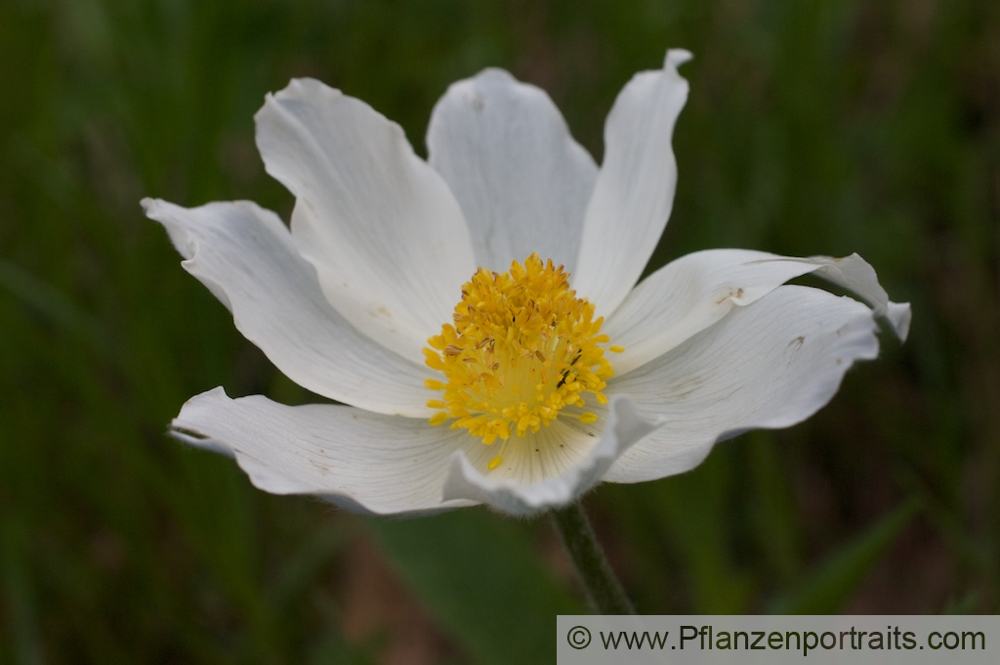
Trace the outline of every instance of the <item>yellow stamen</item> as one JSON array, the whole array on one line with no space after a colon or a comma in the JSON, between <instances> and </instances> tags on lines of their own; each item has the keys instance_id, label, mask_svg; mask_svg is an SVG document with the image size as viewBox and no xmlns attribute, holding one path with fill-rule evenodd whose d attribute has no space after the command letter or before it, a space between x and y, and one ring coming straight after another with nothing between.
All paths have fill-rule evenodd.
<instances>
[{"instance_id":1,"label":"yellow stamen","mask_svg":"<svg viewBox=\"0 0 1000 665\"><path fill-rule=\"evenodd\" d=\"M426 379L427 389L444 392L442 398L428 400L429 407L440 410L430 420L434 426L452 420L451 429L464 428L488 445L499 439L505 443L496 457L488 465L491 470L499 465L508 439L514 435L521 437L551 423L565 406L583 406L586 392L601 405L608 402L602 391L614 371L604 354L609 337L599 332L604 319L594 317L594 306L569 288L568 273L533 254L523 263L512 262L510 271L500 274L480 268L462 288L462 298L455 308L452 323L443 324L441 334L430 338L424 351L427 366L442 373L445 380ZM597 415L587 412L573 416L585 423L597 421ZM610 345L609 350L620 353L624 348Z\"/></svg>"}]
</instances>

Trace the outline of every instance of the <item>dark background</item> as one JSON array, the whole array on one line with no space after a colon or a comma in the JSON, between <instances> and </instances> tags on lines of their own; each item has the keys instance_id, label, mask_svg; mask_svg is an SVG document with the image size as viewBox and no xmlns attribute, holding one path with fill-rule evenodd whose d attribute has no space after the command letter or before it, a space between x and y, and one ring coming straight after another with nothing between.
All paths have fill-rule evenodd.
<instances>
[{"instance_id":1,"label":"dark background","mask_svg":"<svg viewBox=\"0 0 1000 665\"><path fill-rule=\"evenodd\" d=\"M252 117L264 98L294 76L313 76L366 101L402 125L419 153L432 105L451 82L496 65L546 89L563 111L577 139L600 160L602 122L616 94L635 71L660 67L666 47L688 47L697 57L682 69L693 90L674 137L680 176L672 220L650 267L697 248L746 247L796 255L860 253L874 265L893 300L913 302L913 332L904 346L884 334L881 358L852 369L834 401L810 421L786 431L753 433L719 446L702 467L686 475L637 486L602 486L586 500L615 566L642 613L816 612L885 613L996 612L1000 606L1000 315L998 288L1000 193L1000 2L966 0L674 0L662 2L423 1L5 0L0 12L0 663L405 662L409 663L546 662L554 655L554 613L583 611L572 575L546 520L514 521L476 509L423 520L361 519L308 498L271 497L253 489L231 460L186 448L164 436L167 424L187 397L220 384L234 395L260 392L290 404L311 401L236 332L224 307L182 269L162 227L142 217L137 201L148 194L189 206L220 199L252 199L287 216L293 198L265 175L254 146Z\"/></svg>"}]
</instances>

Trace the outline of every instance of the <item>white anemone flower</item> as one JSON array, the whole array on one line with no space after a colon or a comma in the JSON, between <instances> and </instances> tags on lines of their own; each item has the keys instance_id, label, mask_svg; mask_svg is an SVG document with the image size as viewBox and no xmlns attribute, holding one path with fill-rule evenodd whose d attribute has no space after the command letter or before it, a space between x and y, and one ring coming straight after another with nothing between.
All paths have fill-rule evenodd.
<instances>
[{"instance_id":1,"label":"white anemone flower","mask_svg":"<svg viewBox=\"0 0 1000 665\"><path fill-rule=\"evenodd\" d=\"M275 214L247 201L219 202L188 209L160 200L143 200L146 215L165 226L186 268L231 310L237 328L294 382L339 404L282 405L258 395L232 399L219 387L191 398L171 425L171 434L186 443L232 455L256 487L275 494L315 494L345 509L378 514L419 514L482 503L507 514L532 514L570 503L601 481L633 484L687 471L703 461L715 443L753 428L783 428L805 420L831 399L852 363L877 356L876 318L885 319L901 339L908 333L909 305L889 302L871 267L860 258L794 258L734 248L702 251L677 259L636 284L665 226L678 177L670 139L689 87L676 70L691 54L671 49L662 69L638 73L621 91L605 123L605 159L600 167L572 137L559 111L543 91L494 68L452 85L434 108L427 136L428 161L416 156L400 128L367 105L313 79L296 80L266 101L256 117L256 138L267 170L297 197L289 228ZM811 272L859 296L855 299L785 282Z\"/></svg>"}]
</instances>

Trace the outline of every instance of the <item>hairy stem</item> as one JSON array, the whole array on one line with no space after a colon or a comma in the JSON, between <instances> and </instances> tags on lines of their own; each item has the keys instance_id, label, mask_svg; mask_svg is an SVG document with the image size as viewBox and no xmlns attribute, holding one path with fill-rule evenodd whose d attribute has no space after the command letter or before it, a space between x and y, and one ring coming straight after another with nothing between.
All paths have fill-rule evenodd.
<instances>
[{"instance_id":1,"label":"hairy stem","mask_svg":"<svg viewBox=\"0 0 1000 665\"><path fill-rule=\"evenodd\" d=\"M580 502L578 501L550 513L556 529L584 585L588 601L595 613L612 615L635 614L635 610L609 565L602 548L596 538L588 518Z\"/></svg>"}]
</instances>

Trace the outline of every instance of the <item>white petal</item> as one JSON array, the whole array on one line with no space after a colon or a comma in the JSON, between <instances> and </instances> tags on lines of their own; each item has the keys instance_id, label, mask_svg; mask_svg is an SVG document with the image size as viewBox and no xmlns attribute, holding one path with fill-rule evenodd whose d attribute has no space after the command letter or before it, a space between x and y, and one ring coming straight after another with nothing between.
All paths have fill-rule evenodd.
<instances>
[{"instance_id":1,"label":"white petal","mask_svg":"<svg viewBox=\"0 0 1000 665\"><path fill-rule=\"evenodd\" d=\"M473 78L454 83L434 108L427 135L430 162L445 178L459 202L469 224L478 265L497 271L508 271L512 259L521 262L534 251L572 271L577 259L585 209L593 189L596 167L590 155L573 140L563 118L546 93L534 86L517 82L507 71L489 68Z\"/></svg>"},{"instance_id":2,"label":"white petal","mask_svg":"<svg viewBox=\"0 0 1000 665\"><path fill-rule=\"evenodd\" d=\"M249 202L213 203L189 210L161 200L144 199L142 203L147 216L163 224L184 260L182 266L210 289L233 313L235 324L242 334L261 349L276 366L293 381L321 395L362 408L383 413L427 417L433 412L424 405L430 394L423 384L429 370L398 357L358 332L334 310L321 292L313 268L296 251L287 228L275 214Z\"/></svg>"},{"instance_id":3,"label":"white petal","mask_svg":"<svg viewBox=\"0 0 1000 665\"><path fill-rule=\"evenodd\" d=\"M910 303L899 303L889 302L887 294L878 281L874 268L855 253L845 258L813 257L807 260L817 266L816 274L853 292L872 307L876 316L886 320L901 341L905 341L908 334L911 317Z\"/></svg>"},{"instance_id":4,"label":"white petal","mask_svg":"<svg viewBox=\"0 0 1000 665\"><path fill-rule=\"evenodd\" d=\"M384 514L423 513L470 505L471 501L442 501L441 490L448 467L448 458L467 434L433 426L424 421L374 414L350 407L334 405L283 406L259 395L231 400L220 387L189 399L171 426L173 435L186 443L232 455L256 487L275 494L314 494L351 511Z\"/></svg>"},{"instance_id":5,"label":"white petal","mask_svg":"<svg viewBox=\"0 0 1000 665\"><path fill-rule=\"evenodd\" d=\"M753 428L786 428L811 416L834 396L846 371L857 360L874 358L878 351L873 314L864 304L847 297L838 297L816 288L783 285L750 306L734 309L727 317L650 363L608 385L607 394L631 396L641 417L662 419L664 424L622 455L604 479L614 482L638 482L680 473L694 467L705 458L715 442Z\"/></svg>"},{"instance_id":6,"label":"white petal","mask_svg":"<svg viewBox=\"0 0 1000 665\"><path fill-rule=\"evenodd\" d=\"M824 257L798 258L747 250L724 249L696 252L677 259L643 280L608 319L602 331L609 335L613 343L624 347L625 351L613 358L615 373L621 376L668 351L722 318L735 306L745 306L763 297L789 279L813 272L857 293L872 305L877 316L896 312L893 327L903 338L909 319L909 305L889 303L873 269L856 254L840 259Z\"/></svg>"},{"instance_id":7,"label":"white petal","mask_svg":"<svg viewBox=\"0 0 1000 665\"><path fill-rule=\"evenodd\" d=\"M315 266L326 297L352 324L382 344L409 359L419 362L428 337L439 332L441 324L450 320L462 284L470 278L475 268L470 240L459 206L438 173L414 154L401 128L363 103L313 80L301 79L269 98L256 116L258 145L269 173L295 194L297 201L292 219L292 235L301 253Z\"/></svg>"},{"instance_id":8,"label":"white petal","mask_svg":"<svg viewBox=\"0 0 1000 665\"><path fill-rule=\"evenodd\" d=\"M598 316L612 313L639 278L665 227L671 211L677 179L677 168L671 142L674 125L688 95L688 82L678 75L676 67L692 57L688 51L672 50L667 53L663 70L638 73L620 93L608 117L605 128L605 155L586 214L583 237L573 283L575 290L595 304Z\"/></svg>"},{"instance_id":9,"label":"white petal","mask_svg":"<svg viewBox=\"0 0 1000 665\"><path fill-rule=\"evenodd\" d=\"M502 512L519 515L528 515L570 503L597 483L619 456L660 424L657 420L640 418L630 400L618 397L610 402L603 432L596 439L584 429L558 421L559 427L550 426L551 433L537 443L550 446L549 468L543 467L541 456L530 459L534 449L509 451L514 460L492 472L484 473L481 452L478 459L470 461L468 452L456 452L452 457L443 495L445 499L466 499L486 504ZM569 450L563 455L558 454L560 444Z\"/></svg>"}]
</instances>

